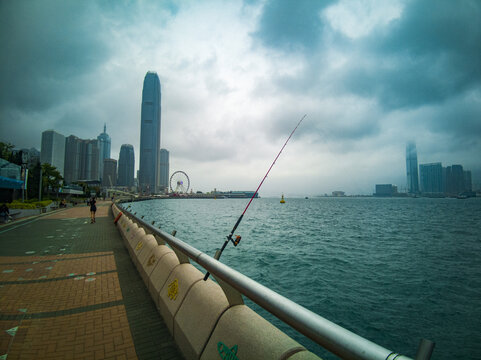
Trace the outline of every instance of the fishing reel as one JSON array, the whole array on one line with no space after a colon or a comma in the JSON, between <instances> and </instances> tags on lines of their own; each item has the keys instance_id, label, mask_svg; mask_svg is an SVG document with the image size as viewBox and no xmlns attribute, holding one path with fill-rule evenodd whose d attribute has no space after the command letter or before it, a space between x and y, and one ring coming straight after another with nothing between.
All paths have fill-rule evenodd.
<instances>
[{"instance_id":1,"label":"fishing reel","mask_svg":"<svg viewBox=\"0 0 481 360\"><path fill-rule=\"evenodd\" d=\"M241 240L241 236L239 235L235 235L235 239L232 238L232 235L231 235L227 237L229 238L228 239L232 242L234 246L237 246Z\"/></svg>"}]
</instances>

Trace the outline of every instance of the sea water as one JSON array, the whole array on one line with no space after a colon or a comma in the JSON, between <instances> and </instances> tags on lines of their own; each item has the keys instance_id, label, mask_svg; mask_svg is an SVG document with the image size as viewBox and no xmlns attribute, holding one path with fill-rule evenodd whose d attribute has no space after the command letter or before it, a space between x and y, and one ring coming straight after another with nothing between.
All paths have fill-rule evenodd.
<instances>
[{"instance_id":1,"label":"sea water","mask_svg":"<svg viewBox=\"0 0 481 360\"><path fill-rule=\"evenodd\" d=\"M426 338L436 343L432 359L481 359L481 199L375 198L334 198L286 199L286 204L280 204L279 199L260 198L253 201L236 232L243 237L236 249L230 243L221 257L222 262L310 310L386 348L414 358L420 338ZM177 231L177 237L211 256L222 244L247 204L248 199L163 199L132 203L133 211L167 232ZM307 348L325 359L337 358L251 302L245 301L248 305Z\"/></svg>"}]
</instances>

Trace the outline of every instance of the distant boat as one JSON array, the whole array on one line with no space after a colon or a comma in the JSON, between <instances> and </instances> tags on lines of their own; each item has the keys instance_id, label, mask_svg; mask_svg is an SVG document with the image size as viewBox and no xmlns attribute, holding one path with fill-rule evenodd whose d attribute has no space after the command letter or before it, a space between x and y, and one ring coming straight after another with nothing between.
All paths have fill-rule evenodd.
<instances>
[{"instance_id":1,"label":"distant boat","mask_svg":"<svg viewBox=\"0 0 481 360\"><path fill-rule=\"evenodd\" d=\"M284 197L283 193L280 201L281 204L285 203Z\"/></svg>"},{"instance_id":2,"label":"distant boat","mask_svg":"<svg viewBox=\"0 0 481 360\"><path fill-rule=\"evenodd\" d=\"M308 199L307 195L305 198L306 199Z\"/></svg>"}]
</instances>

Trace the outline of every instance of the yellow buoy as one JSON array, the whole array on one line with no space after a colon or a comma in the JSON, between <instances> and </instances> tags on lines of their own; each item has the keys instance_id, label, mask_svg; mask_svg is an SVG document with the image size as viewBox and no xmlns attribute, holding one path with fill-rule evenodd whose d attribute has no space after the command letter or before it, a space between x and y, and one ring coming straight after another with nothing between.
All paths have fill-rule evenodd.
<instances>
[{"instance_id":1,"label":"yellow buoy","mask_svg":"<svg viewBox=\"0 0 481 360\"><path fill-rule=\"evenodd\" d=\"M283 194L280 201L281 204L285 203L284 196Z\"/></svg>"}]
</instances>

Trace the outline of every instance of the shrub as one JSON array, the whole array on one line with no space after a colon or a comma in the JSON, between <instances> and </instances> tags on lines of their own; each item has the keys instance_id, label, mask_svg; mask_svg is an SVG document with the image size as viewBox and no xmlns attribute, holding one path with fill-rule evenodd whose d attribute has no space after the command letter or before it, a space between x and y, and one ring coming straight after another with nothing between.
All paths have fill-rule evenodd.
<instances>
[{"instance_id":1,"label":"shrub","mask_svg":"<svg viewBox=\"0 0 481 360\"><path fill-rule=\"evenodd\" d=\"M9 204L8 205L9 209L34 209L37 207L33 204L27 204L29 203L16 202L16 201Z\"/></svg>"},{"instance_id":2,"label":"shrub","mask_svg":"<svg viewBox=\"0 0 481 360\"><path fill-rule=\"evenodd\" d=\"M34 209L48 206L53 201L49 200L41 201L42 202L36 201L31 203L18 201L16 200L9 204L8 205L9 209Z\"/></svg>"}]
</instances>

